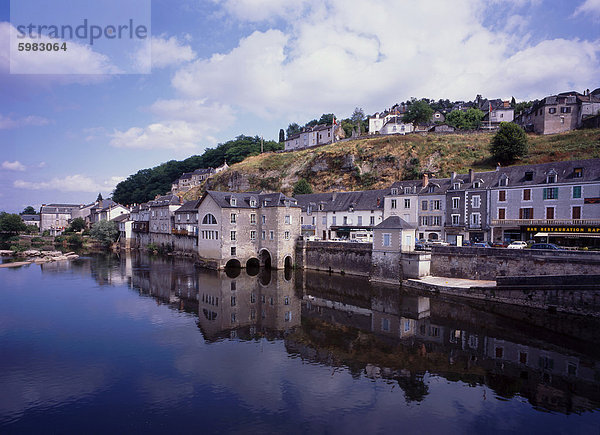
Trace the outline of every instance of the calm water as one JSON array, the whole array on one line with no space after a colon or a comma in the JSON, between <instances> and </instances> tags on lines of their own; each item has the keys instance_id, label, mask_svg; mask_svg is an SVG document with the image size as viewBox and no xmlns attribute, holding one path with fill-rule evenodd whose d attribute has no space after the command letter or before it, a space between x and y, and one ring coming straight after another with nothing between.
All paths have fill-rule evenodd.
<instances>
[{"instance_id":1,"label":"calm water","mask_svg":"<svg viewBox=\"0 0 600 435\"><path fill-rule=\"evenodd\" d=\"M437 298L370 285L364 280L325 274L246 271L229 274L195 270L188 261L143 257L92 256L74 262L0 270L0 433L48 432L71 433L424 433L600 433L600 321L589 318Z\"/></svg>"}]
</instances>

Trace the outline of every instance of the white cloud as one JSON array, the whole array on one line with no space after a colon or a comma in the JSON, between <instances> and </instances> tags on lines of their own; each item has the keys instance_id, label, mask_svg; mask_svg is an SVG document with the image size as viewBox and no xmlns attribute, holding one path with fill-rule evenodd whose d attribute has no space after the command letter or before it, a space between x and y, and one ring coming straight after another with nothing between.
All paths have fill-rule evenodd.
<instances>
[{"instance_id":1,"label":"white cloud","mask_svg":"<svg viewBox=\"0 0 600 435\"><path fill-rule=\"evenodd\" d=\"M20 180L16 180L13 184L15 188L19 188L31 190L55 190L65 192L108 192L113 190L118 183L124 179L124 177L114 176L100 182L98 182L87 176L76 174L60 178L56 177L49 181L35 182Z\"/></svg>"},{"instance_id":2,"label":"white cloud","mask_svg":"<svg viewBox=\"0 0 600 435\"><path fill-rule=\"evenodd\" d=\"M26 126L43 126L49 124L51 121L43 117L35 116L29 116L22 118L16 119L0 114L0 130L7 129L12 129L21 127Z\"/></svg>"},{"instance_id":3,"label":"white cloud","mask_svg":"<svg viewBox=\"0 0 600 435\"><path fill-rule=\"evenodd\" d=\"M189 45L184 45L174 37L167 39L160 37L152 37L152 68L160 68L180 64L184 62L188 62L196 58L196 54Z\"/></svg>"},{"instance_id":4,"label":"white cloud","mask_svg":"<svg viewBox=\"0 0 600 435\"><path fill-rule=\"evenodd\" d=\"M4 161L1 166L3 170L4 169L12 171L25 171L26 167L21 163L18 161L11 162L7 161Z\"/></svg>"},{"instance_id":5,"label":"white cloud","mask_svg":"<svg viewBox=\"0 0 600 435\"><path fill-rule=\"evenodd\" d=\"M586 0L576 8L572 16L584 15L589 14L596 18L600 18L600 0Z\"/></svg>"},{"instance_id":6,"label":"white cloud","mask_svg":"<svg viewBox=\"0 0 600 435\"><path fill-rule=\"evenodd\" d=\"M133 127L125 131L116 130L111 135L110 145L115 147L126 148L155 149L191 149L205 142L215 143L215 138L211 135L232 124L234 120L233 110L228 106L217 104L206 105L203 100L182 100L174 99L157 101L148 109L162 121L151 124L143 128Z\"/></svg>"},{"instance_id":7,"label":"white cloud","mask_svg":"<svg viewBox=\"0 0 600 435\"><path fill-rule=\"evenodd\" d=\"M298 120L330 111L348 113L358 104L371 112L413 96L458 99L472 98L478 93L494 98L536 98L567 89L584 89L598 79L600 44L595 41L554 39L532 45L529 41L528 22L524 17L512 14L505 25L493 30L485 27L482 12L488 5L482 0L440 1L381 1L367 2L356 0L305 1L294 7L272 0L227 0L222 6L232 17L246 22L284 20L285 24L277 29L257 30L240 40L239 45L230 51L195 61L178 69L172 80L173 85L184 97L218 102L233 107L238 107L262 117L286 117ZM507 8L539 3L539 1L511 1Z\"/></svg>"}]
</instances>

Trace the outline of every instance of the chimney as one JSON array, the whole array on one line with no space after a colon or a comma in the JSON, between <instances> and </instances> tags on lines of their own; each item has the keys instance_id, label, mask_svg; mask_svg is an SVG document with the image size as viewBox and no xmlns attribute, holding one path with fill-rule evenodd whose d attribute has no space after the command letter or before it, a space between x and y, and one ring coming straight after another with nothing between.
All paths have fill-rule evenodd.
<instances>
[{"instance_id":1,"label":"chimney","mask_svg":"<svg viewBox=\"0 0 600 435\"><path fill-rule=\"evenodd\" d=\"M496 171L497 173L500 169L501 168L501 164L498 162L496 166Z\"/></svg>"},{"instance_id":2,"label":"chimney","mask_svg":"<svg viewBox=\"0 0 600 435\"><path fill-rule=\"evenodd\" d=\"M452 171L451 174L451 181L454 181L456 177L457 173L454 171Z\"/></svg>"},{"instance_id":3,"label":"chimney","mask_svg":"<svg viewBox=\"0 0 600 435\"><path fill-rule=\"evenodd\" d=\"M469 177L470 183L473 183L475 178L475 175L473 169L469 169Z\"/></svg>"},{"instance_id":4,"label":"chimney","mask_svg":"<svg viewBox=\"0 0 600 435\"><path fill-rule=\"evenodd\" d=\"M381 202L381 198L379 197L377 197L377 207L379 207Z\"/></svg>"},{"instance_id":5,"label":"chimney","mask_svg":"<svg viewBox=\"0 0 600 435\"><path fill-rule=\"evenodd\" d=\"M427 173L425 173L423 174L422 185L423 187L427 187L427 186L429 182L429 177Z\"/></svg>"}]
</instances>

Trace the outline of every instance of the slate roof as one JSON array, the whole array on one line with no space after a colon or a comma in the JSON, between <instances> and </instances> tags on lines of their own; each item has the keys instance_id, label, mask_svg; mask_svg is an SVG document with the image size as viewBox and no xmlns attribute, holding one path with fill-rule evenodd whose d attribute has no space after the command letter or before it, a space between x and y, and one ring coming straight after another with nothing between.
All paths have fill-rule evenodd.
<instances>
[{"instance_id":1,"label":"slate roof","mask_svg":"<svg viewBox=\"0 0 600 435\"><path fill-rule=\"evenodd\" d=\"M180 208L175 211L175 213L184 213L197 212L199 204L200 204L200 199L196 199L198 200L193 200L185 202Z\"/></svg>"},{"instance_id":2,"label":"slate roof","mask_svg":"<svg viewBox=\"0 0 600 435\"><path fill-rule=\"evenodd\" d=\"M44 213L45 214L58 213L62 214L71 213L73 209L79 209L80 205L76 204L46 204L41 207L40 214Z\"/></svg>"},{"instance_id":3,"label":"slate roof","mask_svg":"<svg viewBox=\"0 0 600 435\"><path fill-rule=\"evenodd\" d=\"M151 207L156 207L173 205L177 205L181 204L179 197L175 195L171 194L167 194L167 195L160 196L154 200L148 201L148 206Z\"/></svg>"},{"instance_id":4,"label":"slate roof","mask_svg":"<svg viewBox=\"0 0 600 435\"><path fill-rule=\"evenodd\" d=\"M130 214L126 213L124 213L110 220L116 222L126 221L129 220Z\"/></svg>"},{"instance_id":5,"label":"slate roof","mask_svg":"<svg viewBox=\"0 0 600 435\"><path fill-rule=\"evenodd\" d=\"M40 217L41 216L37 215L23 214L25 215L21 215L21 217L22 221L27 222L31 222L40 221Z\"/></svg>"},{"instance_id":6,"label":"slate roof","mask_svg":"<svg viewBox=\"0 0 600 435\"><path fill-rule=\"evenodd\" d=\"M390 216L374 227L374 229L416 229L417 227L416 225L409 223L402 219L398 216Z\"/></svg>"},{"instance_id":7,"label":"slate roof","mask_svg":"<svg viewBox=\"0 0 600 435\"><path fill-rule=\"evenodd\" d=\"M204 196L209 196L222 208L251 208L270 207L285 206L287 201L289 201L290 206L297 207L298 205L296 199L287 196L281 193L271 193L267 194L259 192L230 192L214 191L208 190ZM253 197L257 201L256 206L252 207L250 205L250 201ZM231 205L231 198L236 198L236 206Z\"/></svg>"},{"instance_id":8,"label":"slate roof","mask_svg":"<svg viewBox=\"0 0 600 435\"><path fill-rule=\"evenodd\" d=\"M524 186L546 184L547 175L553 170L557 175L556 183L583 182L587 182L600 181L600 159L588 159L584 160L579 160L563 161L531 165L503 167L494 172L497 176L493 183L492 187L499 187L499 179L504 173L508 178L508 187L516 185ZM575 168L582 168L583 172L581 178L575 178ZM532 172L532 180L526 180L525 177L526 172Z\"/></svg>"},{"instance_id":9,"label":"slate roof","mask_svg":"<svg viewBox=\"0 0 600 435\"><path fill-rule=\"evenodd\" d=\"M295 199L305 212L310 205L312 211L318 211L318 205L323 204L323 211L347 211L351 207L355 210L368 210L383 209L385 195L389 193L389 189L380 189L378 190L370 190L350 192L335 192L312 194L297 195Z\"/></svg>"}]
</instances>

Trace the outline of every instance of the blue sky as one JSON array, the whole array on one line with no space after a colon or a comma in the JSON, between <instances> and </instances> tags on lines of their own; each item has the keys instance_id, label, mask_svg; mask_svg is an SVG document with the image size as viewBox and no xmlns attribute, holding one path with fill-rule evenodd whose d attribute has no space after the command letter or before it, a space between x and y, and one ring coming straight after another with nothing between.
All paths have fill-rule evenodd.
<instances>
[{"instance_id":1,"label":"blue sky","mask_svg":"<svg viewBox=\"0 0 600 435\"><path fill-rule=\"evenodd\" d=\"M171 159L182 159L241 134L260 135L273 140L291 122L303 123L332 111L340 118L349 116L357 105L370 114L412 97L447 98L454 100L472 100L478 93L490 98L536 99L562 91L600 88L600 0L428 0L359 0L155 0L151 2L152 66L151 74L118 74L93 50L72 51L59 65L66 72L94 70L97 74L10 74L10 20L9 1L0 1L0 210L19 212L26 206L55 202L90 203L100 191L106 197L118 182L133 173ZM38 56L28 58L41 72L49 58Z\"/></svg>"}]
</instances>

